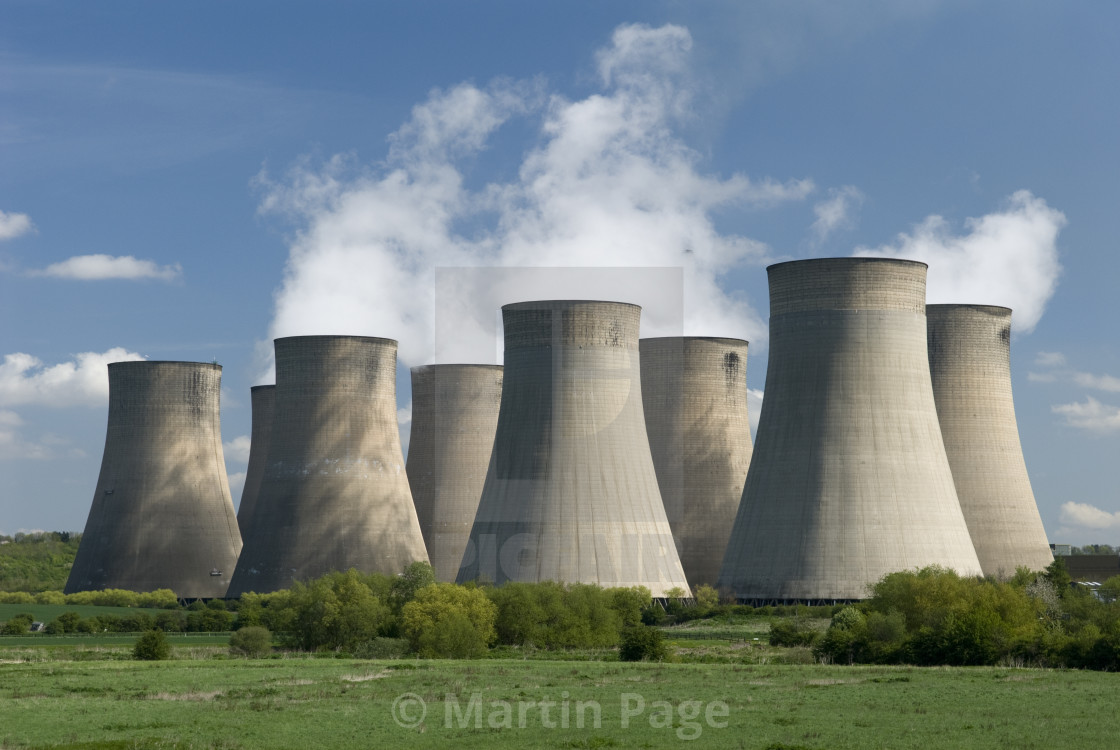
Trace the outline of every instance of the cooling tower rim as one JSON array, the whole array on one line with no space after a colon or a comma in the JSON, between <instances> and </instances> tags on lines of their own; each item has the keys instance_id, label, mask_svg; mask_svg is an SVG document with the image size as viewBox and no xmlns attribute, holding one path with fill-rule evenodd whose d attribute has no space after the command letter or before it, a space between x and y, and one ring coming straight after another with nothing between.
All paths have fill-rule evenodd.
<instances>
[{"instance_id":1,"label":"cooling tower rim","mask_svg":"<svg viewBox=\"0 0 1120 750\"><path fill-rule=\"evenodd\" d=\"M262 389L275 389L277 385L273 384L261 384L249 387L251 392L255 392Z\"/></svg>"},{"instance_id":2,"label":"cooling tower rim","mask_svg":"<svg viewBox=\"0 0 1120 750\"><path fill-rule=\"evenodd\" d=\"M630 307L638 310L642 309L640 305L632 303L607 300L570 299L553 299L549 300L526 301L504 304L501 309L505 311L539 310L550 309L565 309L582 305L609 305Z\"/></svg>"},{"instance_id":3,"label":"cooling tower rim","mask_svg":"<svg viewBox=\"0 0 1120 750\"><path fill-rule=\"evenodd\" d=\"M916 266L929 267L927 263L910 259L879 257L874 256L835 256L792 260L772 264L766 267L768 273L775 269L796 264L816 264L831 261L850 261L853 265L867 262Z\"/></svg>"},{"instance_id":4,"label":"cooling tower rim","mask_svg":"<svg viewBox=\"0 0 1120 750\"><path fill-rule=\"evenodd\" d=\"M297 336L276 337L273 341L274 345L279 342L311 341L344 340L368 341L398 346L398 340L390 338L353 335L301 335Z\"/></svg>"},{"instance_id":5,"label":"cooling tower rim","mask_svg":"<svg viewBox=\"0 0 1120 750\"><path fill-rule=\"evenodd\" d=\"M425 372L435 370L467 369L476 370L481 370L500 371L504 370L504 365L477 363L430 363L411 367L409 372Z\"/></svg>"},{"instance_id":6,"label":"cooling tower rim","mask_svg":"<svg viewBox=\"0 0 1120 750\"><path fill-rule=\"evenodd\" d=\"M644 342L656 342L679 341L683 342L696 341L704 341L716 343L722 343L730 345L750 345L748 340L730 337L704 336L664 336L662 337L644 337L639 339L639 345Z\"/></svg>"},{"instance_id":7,"label":"cooling tower rim","mask_svg":"<svg viewBox=\"0 0 1120 750\"><path fill-rule=\"evenodd\" d=\"M953 309L962 309L1003 313L1009 314L1013 312L1012 308L998 305L964 303L939 303L935 304L926 304L927 310L934 309L938 311L947 311Z\"/></svg>"},{"instance_id":8,"label":"cooling tower rim","mask_svg":"<svg viewBox=\"0 0 1120 750\"><path fill-rule=\"evenodd\" d=\"M202 362L169 360L128 360L108 363L108 368L119 368L127 366L144 366L149 365L172 366L180 366L192 368L206 367L221 370L222 365L211 362Z\"/></svg>"}]
</instances>

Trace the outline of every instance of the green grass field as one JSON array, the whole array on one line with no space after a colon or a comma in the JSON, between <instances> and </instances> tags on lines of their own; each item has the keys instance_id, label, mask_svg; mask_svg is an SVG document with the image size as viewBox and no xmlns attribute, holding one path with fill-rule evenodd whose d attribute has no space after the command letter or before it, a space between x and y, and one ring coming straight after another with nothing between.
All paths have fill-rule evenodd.
<instances>
[{"instance_id":1,"label":"green grass field","mask_svg":"<svg viewBox=\"0 0 1120 750\"><path fill-rule=\"evenodd\" d=\"M12 617L25 613L31 614L37 621L49 622L63 613L70 611L76 612L83 618L104 614L114 615L119 617L123 617L141 612L147 613L154 616L166 610L155 609L86 605L15 604L0 604L0 622L4 622Z\"/></svg>"},{"instance_id":2,"label":"green grass field","mask_svg":"<svg viewBox=\"0 0 1120 750\"><path fill-rule=\"evenodd\" d=\"M465 747L650 748L686 745L709 748L1051 748L1057 746L1099 746L1120 735L1120 719L1113 708L1117 675L1089 672L983 668L918 668L718 664L639 664L520 660L446 661L366 661L331 659L213 660L196 653L193 659L162 662L90 662L0 663L0 743L1 747L140 748L158 747L283 748ZM394 722L394 700L413 694L396 705L408 727ZM543 716L540 702L554 702Z\"/></svg>"}]
</instances>

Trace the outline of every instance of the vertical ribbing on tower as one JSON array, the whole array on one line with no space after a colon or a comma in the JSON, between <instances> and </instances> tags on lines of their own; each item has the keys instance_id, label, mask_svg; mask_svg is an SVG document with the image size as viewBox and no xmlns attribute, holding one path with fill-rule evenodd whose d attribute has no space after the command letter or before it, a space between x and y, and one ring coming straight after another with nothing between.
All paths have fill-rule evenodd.
<instances>
[{"instance_id":1,"label":"vertical ribbing on tower","mask_svg":"<svg viewBox=\"0 0 1120 750\"><path fill-rule=\"evenodd\" d=\"M105 448L95 494L80 546L65 589L67 593L108 588L148 591L167 587L183 598L224 597L242 545L227 481L220 429L220 399L221 367L211 363L134 361L109 364L109 404Z\"/></svg>"},{"instance_id":2,"label":"vertical ribbing on tower","mask_svg":"<svg viewBox=\"0 0 1120 750\"><path fill-rule=\"evenodd\" d=\"M296 580L305 580L353 567L363 572L400 573L410 562L428 559L412 502L401 449L396 414L396 340L352 336L301 336L275 339L276 389L272 437L251 528L230 587L230 597L249 591L265 592L289 587Z\"/></svg>"},{"instance_id":3,"label":"vertical ribbing on tower","mask_svg":"<svg viewBox=\"0 0 1120 750\"><path fill-rule=\"evenodd\" d=\"M715 585L741 497L752 453L748 412L746 375L748 342L737 339L706 337L669 337L640 339L642 394L646 425L659 486L682 564L691 585Z\"/></svg>"},{"instance_id":4,"label":"vertical ribbing on tower","mask_svg":"<svg viewBox=\"0 0 1120 750\"><path fill-rule=\"evenodd\" d=\"M689 592L660 496L646 433L642 405L638 337L640 307L621 303L584 301L543 301L504 305L505 373L495 444L485 485L458 580L584 582L607 586L646 586L658 598L676 587Z\"/></svg>"},{"instance_id":5,"label":"vertical ribbing on tower","mask_svg":"<svg viewBox=\"0 0 1120 750\"><path fill-rule=\"evenodd\" d=\"M412 419L406 468L420 526L437 581L452 582L456 579L479 503L494 442L502 391L503 367L494 365L444 364L413 367L411 371L412 393Z\"/></svg>"},{"instance_id":6,"label":"vertical ribbing on tower","mask_svg":"<svg viewBox=\"0 0 1120 750\"><path fill-rule=\"evenodd\" d=\"M945 304L927 306L929 364L940 426L960 503L984 574L1010 577L1019 566L1042 571L1053 559L1032 490L1019 439L1011 385L1010 356L1011 310L1001 306Z\"/></svg>"},{"instance_id":7,"label":"vertical ribbing on tower","mask_svg":"<svg viewBox=\"0 0 1120 750\"><path fill-rule=\"evenodd\" d=\"M765 392L750 470L718 583L741 601L827 601L860 599L868 595L868 586L890 572L937 564L971 576L981 571L957 497L937 418L926 350L925 263L877 258L838 258L787 262L770 266L770 347Z\"/></svg>"}]
</instances>

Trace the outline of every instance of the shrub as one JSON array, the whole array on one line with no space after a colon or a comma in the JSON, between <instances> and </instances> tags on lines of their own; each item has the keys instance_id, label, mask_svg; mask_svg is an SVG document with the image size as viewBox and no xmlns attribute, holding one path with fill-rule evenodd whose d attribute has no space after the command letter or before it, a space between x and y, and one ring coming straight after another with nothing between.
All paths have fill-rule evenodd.
<instances>
[{"instance_id":1,"label":"shrub","mask_svg":"<svg viewBox=\"0 0 1120 750\"><path fill-rule=\"evenodd\" d=\"M640 661L665 661L668 657L668 650L660 630L642 625L627 628L622 632L619 653L620 660L629 662Z\"/></svg>"},{"instance_id":2,"label":"shrub","mask_svg":"<svg viewBox=\"0 0 1120 750\"><path fill-rule=\"evenodd\" d=\"M261 658L271 652L271 633L267 628L256 626L248 626L235 631L230 638L230 653L234 655L241 655L253 658Z\"/></svg>"},{"instance_id":3,"label":"shrub","mask_svg":"<svg viewBox=\"0 0 1120 750\"><path fill-rule=\"evenodd\" d=\"M401 614L401 629L415 651L425 658L471 658L481 656L496 637L494 625L498 609L482 590L444 583L427 586L417 591L412 601L404 605Z\"/></svg>"},{"instance_id":4,"label":"shrub","mask_svg":"<svg viewBox=\"0 0 1120 750\"><path fill-rule=\"evenodd\" d=\"M697 607L703 610L709 610L713 609L719 605L719 595L715 588L707 584L701 584L695 588L694 593Z\"/></svg>"},{"instance_id":5,"label":"shrub","mask_svg":"<svg viewBox=\"0 0 1120 750\"><path fill-rule=\"evenodd\" d=\"M330 573L305 585L297 582L287 594L274 598L278 611L274 612L274 619L289 631L289 643L305 650L329 649L350 651L356 646L382 634L382 629L389 623L391 614L387 605L376 596L357 571L351 570L345 573Z\"/></svg>"},{"instance_id":6,"label":"shrub","mask_svg":"<svg viewBox=\"0 0 1120 750\"><path fill-rule=\"evenodd\" d=\"M78 632L78 625L81 619L80 615L76 612L68 611L59 615L46 626L46 632L53 634L62 634Z\"/></svg>"},{"instance_id":7,"label":"shrub","mask_svg":"<svg viewBox=\"0 0 1120 750\"><path fill-rule=\"evenodd\" d=\"M624 626L633 626L641 623L642 611L651 604L652 599L650 590L642 585L626 588L613 588L607 590L611 598L611 606L618 614L620 623Z\"/></svg>"},{"instance_id":8,"label":"shrub","mask_svg":"<svg viewBox=\"0 0 1120 750\"><path fill-rule=\"evenodd\" d=\"M152 591L137 594L137 606L143 608L174 609L178 608L178 600L174 592L169 589L159 589Z\"/></svg>"},{"instance_id":9,"label":"shrub","mask_svg":"<svg viewBox=\"0 0 1120 750\"><path fill-rule=\"evenodd\" d=\"M408 566L400 576L393 580L390 589L390 604L395 613L399 613L405 604L412 601L418 591L435 583L434 569L428 562L420 561L415 561Z\"/></svg>"},{"instance_id":10,"label":"shrub","mask_svg":"<svg viewBox=\"0 0 1120 750\"><path fill-rule=\"evenodd\" d=\"M795 647L793 646L811 646L819 635L805 623L799 619L790 618L776 621L771 624L769 638L769 645L774 646Z\"/></svg>"},{"instance_id":11,"label":"shrub","mask_svg":"<svg viewBox=\"0 0 1120 750\"><path fill-rule=\"evenodd\" d=\"M409 649L409 643L407 639L378 637L360 644L353 648L351 655L359 659L399 659L406 655Z\"/></svg>"},{"instance_id":12,"label":"shrub","mask_svg":"<svg viewBox=\"0 0 1120 750\"><path fill-rule=\"evenodd\" d=\"M12 617L4 624L2 632L5 635L20 635L29 632L30 627L34 619L33 615L26 613L21 613Z\"/></svg>"},{"instance_id":13,"label":"shrub","mask_svg":"<svg viewBox=\"0 0 1120 750\"><path fill-rule=\"evenodd\" d=\"M152 630L143 634L137 641L133 649L134 658L140 660L164 660L170 658L171 647L166 635L162 630Z\"/></svg>"},{"instance_id":14,"label":"shrub","mask_svg":"<svg viewBox=\"0 0 1120 750\"><path fill-rule=\"evenodd\" d=\"M10 592L0 593L0 603L9 604L30 604L35 603L35 599L31 594L21 591L16 592Z\"/></svg>"},{"instance_id":15,"label":"shrub","mask_svg":"<svg viewBox=\"0 0 1120 750\"><path fill-rule=\"evenodd\" d=\"M59 591L44 591L35 595L35 602L39 604L54 605L62 605L66 603L65 595Z\"/></svg>"}]
</instances>

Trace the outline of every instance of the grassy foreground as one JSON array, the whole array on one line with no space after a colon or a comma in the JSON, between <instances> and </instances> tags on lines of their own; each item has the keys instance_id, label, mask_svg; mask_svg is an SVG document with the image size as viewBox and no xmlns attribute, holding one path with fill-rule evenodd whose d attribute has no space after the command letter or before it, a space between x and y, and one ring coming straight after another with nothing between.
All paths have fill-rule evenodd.
<instances>
[{"instance_id":1,"label":"grassy foreground","mask_svg":"<svg viewBox=\"0 0 1120 750\"><path fill-rule=\"evenodd\" d=\"M370 661L296 658L253 661L200 659L162 662L49 662L0 664L0 746L96 748L203 747L237 748L504 747L668 747L695 741L697 747L762 748L1037 748L1099 746L1102 739L1120 736L1120 718L1113 709L1117 676L1105 673L992 668L931 668L713 664L668 664L494 660L472 661ZM396 709L406 728L394 721L393 705ZM539 704L552 701L545 716Z\"/></svg>"}]
</instances>

